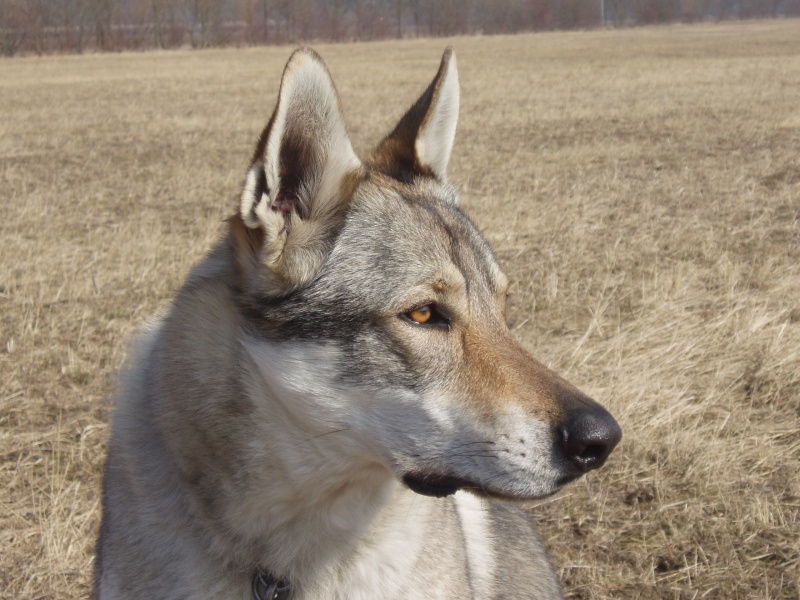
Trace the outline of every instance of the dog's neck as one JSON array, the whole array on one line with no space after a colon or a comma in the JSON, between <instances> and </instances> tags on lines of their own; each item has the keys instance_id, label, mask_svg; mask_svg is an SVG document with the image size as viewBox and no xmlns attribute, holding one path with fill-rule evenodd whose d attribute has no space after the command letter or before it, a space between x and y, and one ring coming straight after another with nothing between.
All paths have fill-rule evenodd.
<instances>
[{"instance_id":1,"label":"dog's neck","mask_svg":"<svg viewBox=\"0 0 800 600\"><path fill-rule=\"evenodd\" d=\"M246 392L255 406L252 424L259 447L260 465L246 465L247 479L237 483L236 500L229 506L236 511L225 515L226 523L258 558L258 566L299 587L314 587L348 579L350 572L372 573L368 580L384 585L413 565L403 565L397 549L421 544L421 528L413 527L415 520L425 518L429 502L402 486L386 466L364 455L363 448L350 432L334 423L325 424L319 408L313 418L297 404L310 401L305 395L313 385L299 374L291 378L294 389L285 389L280 382L286 380L287 350L283 347L280 359L269 346L245 345L254 362ZM351 584L361 590L371 584L363 580ZM377 597L378 593L361 592L364 598Z\"/></svg>"},{"instance_id":2,"label":"dog's neck","mask_svg":"<svg viewBox=\"0 0 800 600\"><path fill-rule=\"evenodd\" d=\"M301 472L290 462L276 458L269 472L269 493L252 500L252 512L258 517L249 522L264 544L258 554L259 566L279 574L297 589L305 590L308 596L323 598L325 590L338 589L350 590L349 598L378 598L388 585L402 586L402 574L413 569L412 557L417 556L425 526L416 526L417 520L426 518L429 500L418 496L397 482L383 466L366 464L347 468L338 462L336 442L322 437L307 454L319 462ZM276 444L308 444L307 440L287 435L275 440ZM329 460L319 460L325 454Z\"/></svg>"}]
</instances>

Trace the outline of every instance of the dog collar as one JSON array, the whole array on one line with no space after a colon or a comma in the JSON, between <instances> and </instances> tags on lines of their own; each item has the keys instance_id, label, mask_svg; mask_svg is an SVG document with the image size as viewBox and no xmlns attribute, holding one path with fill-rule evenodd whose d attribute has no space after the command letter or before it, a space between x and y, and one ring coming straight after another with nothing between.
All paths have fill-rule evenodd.
<instances>
[{"instance_id":1,"label":"dog collar","mask_svg":"<svg viewBox=\"0 0 800 600\"><path fill-rule=\"evenodd\" d=\"M284 581L278 579L268 572L259 571L254 575L253 582L253 592L254 600L290 600L292 593L291 585Z\"/></svg>"}]
</instances>

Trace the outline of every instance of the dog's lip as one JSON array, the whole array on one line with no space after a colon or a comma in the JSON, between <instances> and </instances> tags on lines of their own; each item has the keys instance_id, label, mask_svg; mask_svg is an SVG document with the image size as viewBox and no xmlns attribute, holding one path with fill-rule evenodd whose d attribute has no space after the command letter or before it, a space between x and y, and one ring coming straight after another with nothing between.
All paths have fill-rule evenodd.
<instances>
[{"instance_id":1,"label":"dog's lip","mask_svg":"<svg viewBox=\"0 0 800 600\"><path fill-rule=\"evenodd\" d=\"M422 473L407 473L401 477L406 486L416 493L427 496L440 498L454 494L456 491L470 487L470 481L456 477Z\"/></svg>"},{"instance_id":2,"label":"dog's lip","mask_svg":"<svg viewBox=\"0 0 800 600\"><path fill-rule=\"evenodd\" d=\"M516 501L525 501L540 500L556 493L565 485L579 479L582 475L571 475L560 478L556 483L556 488L549 493L545 493L534 496L525 496L487 487L480 483L463 478L449 475L442 475L430 473L413 472L404 474L402 478L403 483L417 494L439 498L449 496L460 490L466 490L480 497Z\"/></svg>"}]
</instances>

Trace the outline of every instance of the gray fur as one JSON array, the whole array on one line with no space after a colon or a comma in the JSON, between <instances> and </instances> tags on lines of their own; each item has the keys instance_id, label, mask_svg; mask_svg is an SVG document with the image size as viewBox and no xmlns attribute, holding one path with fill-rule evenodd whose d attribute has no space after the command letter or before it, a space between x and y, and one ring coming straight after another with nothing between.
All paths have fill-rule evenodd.
<instances>
[{"instance_id":1,"label":"gray fur","mask_svg":"<svg viewBox=\"0 0 800 600\"><path fill-rule=\"evenodd\" d=\"M294 600L504 598L561 598L560 586L526 510L508 501L547 497L578 473L561 437L578 414L607 415L599 406L527 355L513 339L503 321L506 281L486 241L462 210L444 172L452 144L453 112L457 105L455 58L448 49L436 80L369 160L301 160L280 148L317 144L319 131L344 132L336 91L319 57L307 50L292 56L282 83L285 121L265 128L230 232L190 275L163 321L140 340L124 376L114 417L104 482L103 519L98 544L95 593L99 599L250 599L252 577L260 568L292 583ZM335 156L338 144L351 153L349 142L336 133L325 148L304 156ZM293 103L311 107L320 93L327 108L305 121ZM434 306L433 321L415 323L418 309ZM608 453L619 438L610 427ZM440 120L434 129L426 125L432 113ZM602 456L580 472L602 464Z\"/></svg>"}]
</instances>

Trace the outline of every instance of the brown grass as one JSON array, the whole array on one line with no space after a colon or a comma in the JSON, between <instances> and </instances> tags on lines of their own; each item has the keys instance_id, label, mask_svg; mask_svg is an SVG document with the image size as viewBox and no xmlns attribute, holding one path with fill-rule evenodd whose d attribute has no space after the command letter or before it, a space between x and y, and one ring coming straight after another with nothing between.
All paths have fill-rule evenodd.
<instances>
[{"instance_id":1,"label":"brown grass","mask_svg":"<svg viewBox=\"0 0 800 600\"><path fill-rule=\"evenodd\" d=\"M530 350L614 410L626 436L606 468L535 511L569 593L574 598L798 598L800 594L800 66L800 21L451 40L458 52L464 103L451 175L463 185L463 201L493 243L515 284L512 311L517 333ZM131 332L169 300L189 268L210 246L235 203L252 145L272 106L288 48L36 58L0 62L0 317L0 474L0 594L7 598L77 598L88 596L111 389ZM320 47L338 83L356 146L363 150L379 138L433 75L444 41L433 40Z\"/></svg>"}]
</instances>

